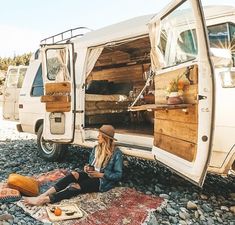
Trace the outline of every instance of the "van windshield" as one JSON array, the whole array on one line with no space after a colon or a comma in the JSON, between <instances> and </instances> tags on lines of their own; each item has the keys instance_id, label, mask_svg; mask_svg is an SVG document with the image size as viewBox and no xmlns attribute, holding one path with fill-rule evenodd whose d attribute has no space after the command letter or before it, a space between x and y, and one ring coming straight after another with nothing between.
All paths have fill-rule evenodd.
<instances>
[{"instance_id":1,"label":"van windshield","mask_svg":"<svg viewBox=\"0 0 235 225\"><path fill-rule=\"evenodd\" d=\"M220 24L211 26L208 27L208 32L210 44L210 47L215 48L225 49L229 49L231 51L233 63L233 66L235 66L235 25L231 23L222 23L224 24Z\"/></svg>"},{"instance_id":2,"label":"van windshield","mask_svg":"<svg viewBox=\"0 0 235 225\"><path fill-rule=\"evenodd\" d=\"M231 23L222 23L224 24L220 24L209 26L208 27L208 34L210 45L211 48L228 49L230 49L232 54L233 66L235 66L235 25ZM186 45L181 45L181 50L186 53L184 54L193 53L195 56L197 52L197 43L194 39L196 38L195 31L195 29L192 30L182 31L178 39L178 42L185 43L189 43ZM192 44L195 43L195 45ZM193 46L194 48L191 47Z\"/></svg>"}]
</instances>

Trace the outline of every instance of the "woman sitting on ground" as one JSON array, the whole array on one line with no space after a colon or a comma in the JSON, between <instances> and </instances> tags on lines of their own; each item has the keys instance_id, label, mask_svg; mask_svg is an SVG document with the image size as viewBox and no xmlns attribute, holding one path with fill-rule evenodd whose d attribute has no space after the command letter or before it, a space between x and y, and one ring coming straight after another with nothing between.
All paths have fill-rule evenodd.
<instances>
[{"instance_id":1,"label":"woman sitting on ground","mask_svg":"<svg viewBox=\"0 0 235 225\"><path fill-rule=\"evenodd\" d=\"M84 165L84 172L71 171L71 173L60 180L52 187L44 193L37 197L24 197L24 201L28 204L33 205L42 205L46 203L53 203L76 196L79 194L95 192L102 192L107 191L115 186L115 183L121 179L122 175L122 168L123 162L122 153L119 149L114 146L114 128L110 125L103 125L99 130L98 141L98 145L94 147L91 153L89 160L89 165Z\"/></svg>"}]
</instances>

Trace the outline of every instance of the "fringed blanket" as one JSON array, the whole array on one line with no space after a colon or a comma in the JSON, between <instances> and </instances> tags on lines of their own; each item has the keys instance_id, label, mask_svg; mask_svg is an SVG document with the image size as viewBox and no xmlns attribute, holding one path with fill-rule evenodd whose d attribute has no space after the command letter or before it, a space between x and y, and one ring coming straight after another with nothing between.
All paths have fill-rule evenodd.
<instances>
[{"instance_id":1,"label":"fringed blanket","mask_svg":"<svg viewBox=\"0 0 235 225\"><path fill-rule=\"evenodd\" d=\"M156 196L146 195L135 190L130 188L118 187L104 193L83 194L68 200L64 200L59 203L61 205L76 204L83 212L83 217L79 219L68 220L52 223L58 225L97 225L95 224L104 225L122 225L126 224L131 225L136 225L147 224L152 212L156 210L162 203L164 200ZM46 206L38 207L30 207L25 205L22 201L18 201L17 205L23 208L24 211L34 218L40 221L50 223L46 210ZM51 186L56 179L63 177L67 172L63 170L56 170L43 175L36 177L40 182L43 192L46 187Z\"/></svg>"}]
</instances>

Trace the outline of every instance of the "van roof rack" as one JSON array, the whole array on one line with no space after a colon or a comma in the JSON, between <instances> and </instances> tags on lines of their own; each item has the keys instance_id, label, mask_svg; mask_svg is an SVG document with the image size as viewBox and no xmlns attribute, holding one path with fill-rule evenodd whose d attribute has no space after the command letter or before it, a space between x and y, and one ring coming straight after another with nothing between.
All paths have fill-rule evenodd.
<instances>
[{"instance_id":1,"label":"van roof rack","mask_svg":"<svg viewBox=\"0 0 235 225\"><path fill-rule=\"evenodd\" d=\"M82 36L87 32L92 30L86 27L75 27L77 28L70 29L60 33L54 35L46 38L40 41L40 45L55 44L60 43L64 43L68 41L73 38L77 37Z\"/></svg>"}]
</instances>

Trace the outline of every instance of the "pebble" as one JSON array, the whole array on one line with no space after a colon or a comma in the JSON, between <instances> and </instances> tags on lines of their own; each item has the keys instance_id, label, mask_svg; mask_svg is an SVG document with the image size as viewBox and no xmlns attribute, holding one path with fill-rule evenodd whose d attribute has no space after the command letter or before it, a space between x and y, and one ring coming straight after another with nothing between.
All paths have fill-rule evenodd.
<instances>
[{"instance_id":1,"label":"pebble","mask_svg":"<svg viewBox=\"0 0 235 225\"><path fill-rule=\"evenodd\" d=\"M197 205L193 202L192 201L188 201L187 205L187 209L197 209Z\"/></svg>"},{"instance_id":2,"label":"pebble","mask_svg":"<svg viewBox=\"0 0 235 225\"><path fill-rule=\"evenodd\" d=\"M229 208L225 206L221 206L220 209L223 211L229 212Z\"/></svg>"},{"instance_id":3,"label":"pebble","mask_svg":"<svg viewBox=\"0 0 235 225\"><path fill-rule=\"evenodd\" d=\"M150 161L142 160L125 156L124 175L120 185L134 188L145 193L162 197L167 201L164 207L153 214L148 225L206 225L213 224L218 225L222 224L231 225L235 225L234 217L235 211L234 201L235 197L234 188L235 179L234 175L230 175L226 178L215 175L208 174L202 189L177 176L167 169ZM77 147L69 147L68 153L62 162L48 162L39 157L37 151L36 136L22 133L18 133L15 129L15 123L9 123L8 125L0 119L0 140L0 165L1 171L0 176L0 180L6 180L9 174L16 170L18 174L27 175L33 175L59 168L63 168L72 169L77 168L82 169L83 165L87 162L89 155L89 150ZM11 214L13 218L5 221L5 225L42 225L43 223L37 221L26 214L18 206L11 203L0 204L0 215L5 214Z\"/></svg>"}]
</instances>

